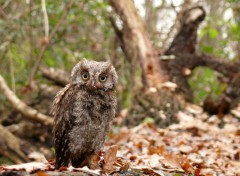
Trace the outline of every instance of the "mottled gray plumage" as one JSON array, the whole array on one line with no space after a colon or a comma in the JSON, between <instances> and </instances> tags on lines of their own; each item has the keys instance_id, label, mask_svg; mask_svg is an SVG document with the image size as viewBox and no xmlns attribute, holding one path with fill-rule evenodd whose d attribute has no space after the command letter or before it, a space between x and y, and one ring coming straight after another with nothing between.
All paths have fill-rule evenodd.
<instances>
[{"instance_id":1,"label":"mottled gray plumage","mask_svg":"<svg viewBox=\"0 0 240 176\"><path fill-rule=\"evenodd\" d=\"M56 95L53 105L52 110L54 117L54 139L56 155L56 162L55 167L58 168L62 166L67 166L71 163L75 167L79 167L87 157L101 150L103 146L105 138L109 130L110 122L115 115L116 103L114 92L117 81L117 74L112 64L105 62L88 61L84 59L73 68L71 76L71 82Z\"/></svg>"}]
</instances>

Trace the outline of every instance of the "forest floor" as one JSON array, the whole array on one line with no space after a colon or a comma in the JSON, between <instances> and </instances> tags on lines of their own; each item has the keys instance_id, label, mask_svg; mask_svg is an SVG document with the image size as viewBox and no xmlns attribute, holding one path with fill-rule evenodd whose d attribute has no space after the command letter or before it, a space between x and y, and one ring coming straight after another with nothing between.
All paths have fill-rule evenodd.
<instances>
[{"instance_id":1,"label":"forest floor","mask_svg":"<svg viewBox=\"0 0 240 176\"><path fill-rule=\"evenodd\" d=\"M231 113L223 117L224 125L222 128L219 127L220 121L216 116L210 116L203 112L201 107L193 105L188 105L184 111L178 112L177 117L180 123L171 125L165 129L157 128L152 122L147 122L130 129L125 127L114 128L113 132L109 135L109 138L106 143L106 148L105 161L105 171L112 172L120 168L113 164L116 160L116 151L121 170L128 170L134 174L124 174L128 175L175 176L187 175L198 176L240 176L240 107L231 111ZM14 166L2 166L0 170L24 170L28 172L33 172L39 170L46 172L53 170L51 161L43 166L35 166L27 169L26 165L18 167ZM95 171L94 174L98 175L99 171ZM43 176L43 172L38 176ZM110 146L117 146L117 148ZM117 175L123 175L114 173Z\"/></svg>"},{"instance_id":2,"label":"forest floor","mask_svg":"<svg viewBox=\"0 0 240 176\"><path fill-rule=\"evenodd\" d=\"M160 129L153 125L149 124L143 124L132 129L122 128L118 133L110 139L111 144L119 145L118 154L129 160L132 168L140 169L143 168L147 168L146 172L155 172L156 174L163 175L170 172L176 173L177 172L189 175L196 175L213 176L217 175L236 176L240 176L240 106L232 111L232 113L223 117L224 124L224 128L219 128L220 120L215 115L210 117L205 113L203 113L202 108L194 105L188 105L184 111L177 114L180 124L174 124L165 129Z\"/></svg>"}]
</instances>

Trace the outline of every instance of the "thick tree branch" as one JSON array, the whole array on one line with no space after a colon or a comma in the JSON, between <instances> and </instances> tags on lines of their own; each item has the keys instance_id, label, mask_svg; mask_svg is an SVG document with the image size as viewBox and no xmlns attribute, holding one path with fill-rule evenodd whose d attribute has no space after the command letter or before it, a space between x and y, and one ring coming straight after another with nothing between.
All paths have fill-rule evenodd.
<instances>
[{"instance_id":1,"label":"thick tree branch","mask_svg":"<svg viewBox=\"0 0 240 176\"><path fill-rule=\"evenodd\" d=\"M70 78L70 74L67 73L62 70L58 69L52 68L41 67L41 71L43 76L44 77L52 81L54 81L57 85L64 86L69 83Z\"/></svg>"},{"instance_id":2,"label":"thick tree branch","mask_svg":"<svg viewBox=\"0 0 240 176\"><path fill-rule=\"evenodd\" d=\"M3 77L0 74L0 89L2 93L8 100L13 106L16 109L24 115L30 119L41 123L47 125L52 125L53 123L53 119L49 116L42 114L36 110L28 106L23 102L10 90L5 81Z\"/></svg>"},{"instance_id":3,"label":"thick tree branch","mask_svg":"<svg viewBox=\"0 0 240 176\"><path fill-rule=\"evenodd\" d=\"M205 54L198 54L192 57L195 57L195 60L200 60L197 62L201 62L203 63L198 65L201 66L206 66L218 72L231 79L236 74L240 71L239 70L238 64L237 64L233 62L227 62L222 59L217 58L211 55Z\"/></svg>"},{"instance_id":4,"label":"thick tree branch","mask_svg":"<svg viewBox=\"0 0 240 176\"><path fill-rule=\"evenodd\" d=\"M187 77L191 74L191 70L197 67L201 66L205 66L210 68L224 75L230 82L228 90L224 93L233 100L238 98L240 94L236 89L239 85L236 85L236 81L231 80L238 80L239 76L239 66L237 63L229 62L217 58L208 54L200 53L197 49L197 30L199 25L204 19L206 15L205 11L202 7L198 6L185 11L183 14L181 21L181 26L179 31L168 50L167 50L165 54L170 55L175 55L175 59L173 60L166 61L167 68L169 69L170 76L170 80L178 84L178 91L183 93L187 100L192 101L193 97L192 96L192 92L188 83ZM190 70L189 74L183 70Z\"/></svg>"},{"instance_id":5,"label":"thick tree branch","mask_svg":"<svg viewBox=\"0 0 240 176\"><path fill-rule=\"evenodd\" d=\"M200 6L198 6L187 10L184 12L181 21L181 25L180 29L178 33L175 37L169 48L166 52L167 56L169 54L187 53L191 54L195 52L196 51L197 37L197 30L199 25L204 19L206 15L206 13L204 9Z\"/></svg>"}]
</instances>

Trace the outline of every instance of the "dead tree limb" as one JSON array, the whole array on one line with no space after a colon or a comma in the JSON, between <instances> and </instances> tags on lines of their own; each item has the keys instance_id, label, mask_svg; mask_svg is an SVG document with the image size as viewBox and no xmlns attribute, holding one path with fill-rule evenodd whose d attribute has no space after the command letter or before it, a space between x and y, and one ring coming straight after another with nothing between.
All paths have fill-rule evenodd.
<instances>
[{"instance_id":1,"label":"dead tree limb","mask_svg":"<svg viewBox=\"0 0 240 176\"><path fill-rule=\"evenodd\" d=\"M52 68L41 67L41 71L43 76L44 77L56 83L57 85L64 86L69 83L70 78L70 74L67 73L62 70L58 69Z\"/></svg>"},{"instance_id":2,"label":"dead tree limb","mask_svg":"<svg viewBox=\"0 0 240 176\"><path fill-rule=\"evenodd\" d=\"M16 137L14 135L1 125L0 126L0 154L5 157L12 161L12 162L17 164L25 162L29 162L29 160L27 156L22 150L25 144L19 139ZM30 147L31 146L26 147L29 149Z\"/></svg>"},{"instance_id":3,"label":"dead tree limb","mask_svg":"<svg viewBox=\"0 0 240 176\"><path fill-rule=\"evenodd\" d=\"M200 6L199 6L188 9L184 12L181 21L181 26L179 31L175 37L169 48L166 52L167 56L169 54L180 54L178 53L185 54L191 54L195 53L196 49L197 39L197 30L199 26L199 25L204 19L206 15L206 13L204 9Z\"/></svg>"},{"instance_id":4,"label":"dead tree limb","mask_svg":"<svg viewBox=\"0 0 240 176\"><path fill-rule=\"evenodd\" d=\"M193 69L200 66L205 66L210 68L220 73L227 78L229 83L228 88L223 94L222 96L227 96L224 98L219 96L220 100L225 99L230 99L232 104L240 99L240 93L239 89L240 85L239 81L240 79L240 69L239 63L230 61L228 62L224 60L208 54L202 53L197 49L197 30L199 25L204 19L206 15L205 10L201 6L197 6L185 11L181 20L181 26L179 31L168 50L164 53L167 55L174 55L176 59L165 61L170 74L170 80L178 84L178 91L183 93L184 97L191 102L193 99L192 91L188 83L188 77ZM188 74L183 70L190 69L190 73Z\"/></svg>"},{"instance_id":5,"label":"dead tree limb","mask_svg":"<svg viewBox=\"0 0 240 176\"><path fill-rule=\"evenodd\" d=\"M51 86L44 84L40 84L39 86L40 96L46 97L47 98L52 99L56 96L57 92L59 92L61 89L61 87L57 86Z\"/></svg>"},{"instance_id":6,"label":"dead tree limb","mask_svg":"<svg viewBox=\"0 0 240 176\"><path fill-rule=\"evenodd\" d=\"M49 116L43 114L32 108L28 106L23 102L10 90L5 81L3 77L0 74L0 89L2 93L12 105L15 109L22 113L22 114L30 119L41 123L45 125L52 125L53 123L53 119Z\"/></svg>"}]
</instances>

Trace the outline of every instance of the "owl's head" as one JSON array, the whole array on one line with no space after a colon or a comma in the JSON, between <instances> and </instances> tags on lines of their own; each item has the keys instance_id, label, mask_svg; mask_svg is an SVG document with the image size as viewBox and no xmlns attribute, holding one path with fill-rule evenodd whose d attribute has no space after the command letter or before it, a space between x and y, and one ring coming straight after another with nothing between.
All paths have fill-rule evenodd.
<instances>
[{"instance_id":1,"label":"owl's head","mask_svg":"<svg viewBox=\"0 0 240 176\"><path fill-rule=\"evenodd\" d=\"M103 62L89 61L85 59L82 59L73 69L71 75L71 80L72 84L76 84L84 87L91 90L98 90L100 89L105 91L114 89L118 78L115 69L111 63L107 62Z\"/></svg>"}]
</instances>

